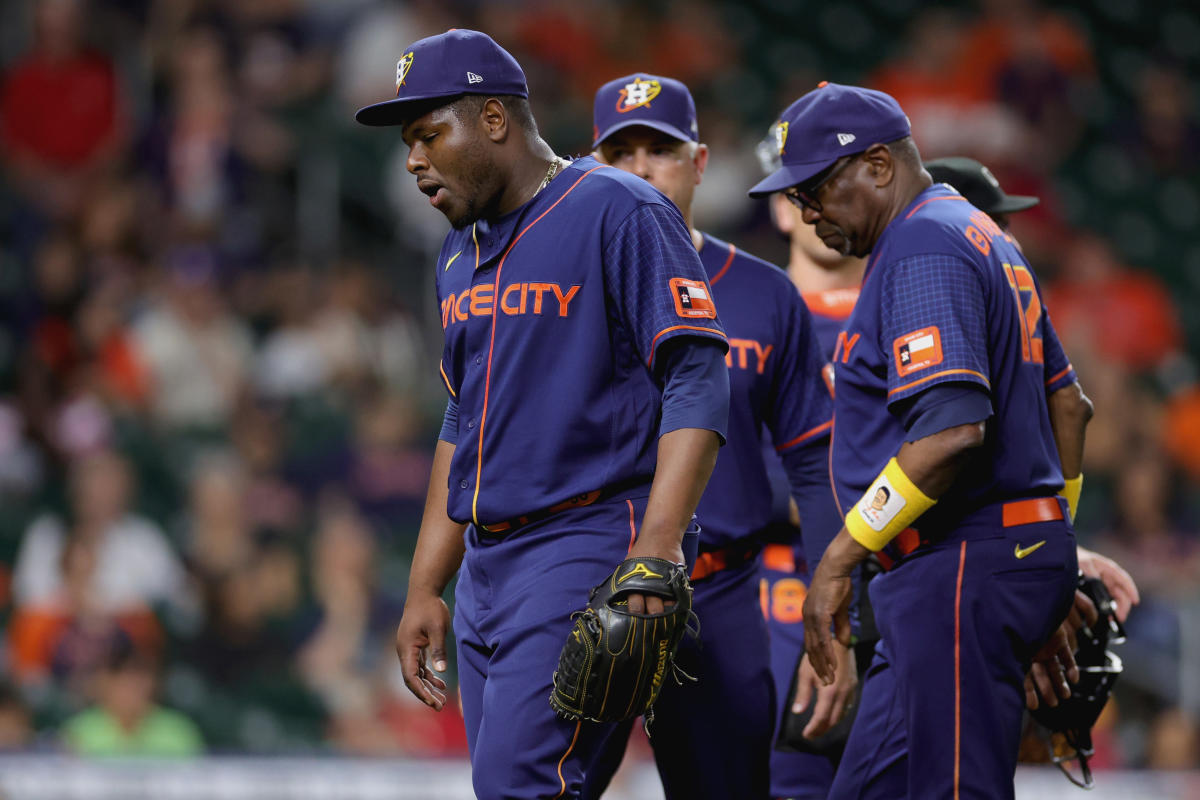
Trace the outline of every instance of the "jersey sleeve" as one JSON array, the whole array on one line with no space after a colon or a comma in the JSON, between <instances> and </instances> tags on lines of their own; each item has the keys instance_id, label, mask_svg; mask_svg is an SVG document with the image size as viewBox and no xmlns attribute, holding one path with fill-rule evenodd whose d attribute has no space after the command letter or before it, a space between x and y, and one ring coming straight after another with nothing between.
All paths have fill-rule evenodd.
<instances>
[{"instance_id":1,"label":"jersey sleeve","mask_svg":"<svg viewBox=\"0 0 1200 800\"><path fill-rule=\"evenodd\" d=\"M458 406L456 401L452 398L448 400L446 408L444 412L442 424L438 438L451 444L457 444L458 438Z\"/></svg>"},{"instance_id":2,"label":"jersey sleeve","mask_svg":"<svg viewBox=\"0 0 1200 800\"><path fill-rule=\"evenodd\" d=\"M952 255L927 254L908 257L888 266L881 289L881 344L888 356L887 400L890 406L940 383L961 382L976 384L990 391L986 303L981 277L967 261Z\"/></svg>"},{"instance_id":3,"label":"jersey sleeve","mask_svg":"<svg viewBox=\"0 0 1200 800\"><path fill-rule=\"evenodd\" d=\"M827 437L832 427L832 400L826 372L827 365L817 339L811 315L798 292L791 288L784 311L781 315L782 328L776 340L781 351L773 355L774 376L771 385L770 406L767 411L766 422L771 432L776 451L783 453Z\"/></svg>"},{"instance_id":4,"label":"jersey sleeve","mask_svg":"<svg viewBox=\"0 0 1200 800\"><path fill-rule=\"evenodd\" d=\"M644 363L653 369L655 353L664 342L679 336L693 336L717 340L726 351L728 345L717 315L716 305L699 257L678 211L660 204L643 203L629 214L606 245L604 269L607 286L623 323L631 332L634 343Z\"/></svg>"},{"instance_id":5,"label":"jersey sleeve","mask_svg":"<svg viewBox=\"0 0 1200 800\"><path fill-rule=\"evenodd\" d=\"M1042 319L1043 329L1042 333L1046 391L1047 395L1076 382L1077 378L1075 371L1068 358L1053 326L1048 311L1043 307L1044 312Z\"/></svg>"}]
</instances>

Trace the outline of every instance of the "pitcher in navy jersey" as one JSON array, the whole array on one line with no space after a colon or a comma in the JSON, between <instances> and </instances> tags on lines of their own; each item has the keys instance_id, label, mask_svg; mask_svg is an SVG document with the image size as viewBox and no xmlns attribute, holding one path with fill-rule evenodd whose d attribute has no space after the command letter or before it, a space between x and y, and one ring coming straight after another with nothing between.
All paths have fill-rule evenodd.
<instances>
[{"instance_id":1,"label":"pitcher in navy jersey","mask_svg":"<svg viewBox=\"0 0 1200 800\"><path fill-rule=\"evenodd\" d=\"M694 509L712 468L728 417L727 341L718 321L708 281L678 210L642 181L585 157L572 162L557 157L536 131L522 69L510 55L483 33L455 30L414 43L396 65L396 99L359 110L357 119L367 125L400 125L410 152L407 163L420 188L453 225L434 267L446 341L439 369L449 395L396 643L406 684L417 697L437 710L447 702L445 633L451 622L441 594L460 566L454 619L460 686L476 795L480 798L578 797L585 767L613 726L563 720L549 706L552 676L575 609L585 606L589 591L630 554L694 563ZM662 598L630 595L631 611L662 612Z\"/></svg>"},{"instance_id":2,"label":"pitcher in navy jersey","mask_svg":"<svg viewBox=\"0 0 1200 800\"><path fill-rule=\"evenodd\" d=\"M765 437L783 459L805 528L805 545L815 560L840 524L829 489L827 458L832 402L821 372L825 364L807 308L783 271L693 227L691 237L709 280L729 340L730 410L728 439L696 512L701 525L700 554L692 574L695 610L701 622L701 642L682 644L677 662L699 681L665 686L657 705L651 741L667 798L767 798L769 761L775 718L767 636L758 591L758 562L764 543L761 533L772 518L771 492L762 451ZM600 160L645 179L674 202L691 228L693 192L702 179L709 152L699 139L694 101L682 82L641 72L609 82L598 90L594 102L595 150ZM588 774L586 797L599 797L624 753L628 724L611 739L604 760ZM829 722L839 715L853 684L821 708ZM790 610L795 625L800 620L799 598Z\"/></svg>"},{"instance_id":3,"label":"pitcher in navy jersey","mask_svg":"<svg viewBox=\"0 0 1200 800\"><path fill-rule=\"evenodd\" d=\"M1026 668L1071 607L1077 568L1074 537L1065 500L1056 495L1064 486L1059 450L1081 452L1087 404L1040 302L1038 287L1018 247L989 217L925 173L904 113L889 95L855 87L823 84L785 111L786 139L782 166L751 193L786 192L827 246L847 255L870 256L861 294L834 351L837 393L831 476L846 522L816 569L805 604L806 647L818 675L833 680L830 627L845 641L851 569L877 550L888 569L869 589L882 639L864 685L861 708L833 785L831 798L1012 797Z\"/></svg>"}]
</instances>

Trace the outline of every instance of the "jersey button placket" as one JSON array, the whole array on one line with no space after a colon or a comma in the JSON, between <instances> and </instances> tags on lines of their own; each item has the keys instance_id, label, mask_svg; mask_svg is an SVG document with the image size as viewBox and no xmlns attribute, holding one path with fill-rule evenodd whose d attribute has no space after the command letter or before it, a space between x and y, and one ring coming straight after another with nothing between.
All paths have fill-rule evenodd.
<instances>
[{"instance_id":1,"label":"jersey button placket","mask_svg":"<svg viewBox=\"0 0 1200 800\"><path fill-rule=\"evenodd\" d=\"M461 489L467 489L468 487L468 481L464 480L461 480L459 484Z\"/></svg>"}]
</instances>

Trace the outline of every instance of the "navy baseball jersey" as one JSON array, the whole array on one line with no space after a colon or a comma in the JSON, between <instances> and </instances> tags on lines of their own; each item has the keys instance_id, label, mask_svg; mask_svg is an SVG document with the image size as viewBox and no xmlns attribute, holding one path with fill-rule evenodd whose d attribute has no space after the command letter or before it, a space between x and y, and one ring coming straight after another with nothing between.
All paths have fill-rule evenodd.
<instances>
[{"instance_id":1,"label":"navy baseball jersey","mask_svg":"<svg viewBox=\"0 0 1200 800\"><path fill-rule=\"evenodd\" d=\"M944 184L927 188L886 228L873 250L857 304L835 346L836 415L831 474L843 512L853 505L907 438L898 415L901 403L940 383L967 383L988 393L993 410L983 448L936 506L919 520L921 529L945 530L969 509L1007 499L1054 494L1064 483L1047 410L1046 395L1076 379L1041 303L1038 285L1018 246L990 218ZM892 414L879 413L885 405Z\"/></svg>"},{"instance_id":2,"label":"navy baseball jersey","mask_svg":"<svg viewBox=\"0 0 1200 800\"><path fill-rule=\"evenodd\" d=\"M678 209L642 180L589 158L575 160L529 203L491 224L483 222L449 232L437 262L437 287L445 336L441 373L457 411L456 449L450 469L448 513L453 520L487 525L507 520L608 486L654 475L663 388L654 373L656 355L667 341L682 335L726 342L703 269Z\"/></svg>"},{"instance_id":3,"label":"navy baseball jersey","mask_svg":"<svg viewBox=\"0 0 1200 800\"><path fill-rule=\"evenodd\" d=\"M830 396L819 376L826 362L814 336L812 318L784 271L705 233L699 253L721 313L721 321L730 339L726 362L730 369L730 410L727 445L720 451L714 470L696 512L702 526L701 541L704 548L721 547L766 525L772 518L772 491L762 450L764 424L771 432L774 449L781 454L827 437L833 412Z\"/></svg>"},{"instance_id":4,"label":"navy baseball jersey","mask_svg":"<svg viewBox=\"0 0 1200 800\"><path fill-rule=\"evenodd\" d=\"M857 301L860 292L860 288L845 288L811 292L804 292L802 296L812 316L816 337L823 355L826 359L831 359L838 338Z\"/></svg>"}]
</instances>

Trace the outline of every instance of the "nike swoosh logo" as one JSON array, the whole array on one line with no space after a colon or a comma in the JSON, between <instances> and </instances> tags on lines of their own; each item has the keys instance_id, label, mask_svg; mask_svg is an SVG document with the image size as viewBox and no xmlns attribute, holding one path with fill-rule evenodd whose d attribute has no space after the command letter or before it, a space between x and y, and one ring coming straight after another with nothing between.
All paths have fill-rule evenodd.
<instances>
[{"instance_id":1,"label":"nike swoosh logo","mask_svg":"<svg viewBox=\"0 0 1200 800\"><path fill-rule=\"evenodd\" d=\"M1037 550L1045 544L1047 540L1043 540L1023 549L1018 543L1015 547L1014 554L1017 559L1023 559Z\"/></svg>"},{"instance_id":2,"label":"nike swoosh logo","mask_svg":"<svg viewBox=\"0 0 1200 800\"><path fill-rule=\"evenodd\" d=\"M462 251L460 250L453 255L447 262L444 268L444 271L448 271L452 263L461 255Z\"/></svg>"}]
</instances>

